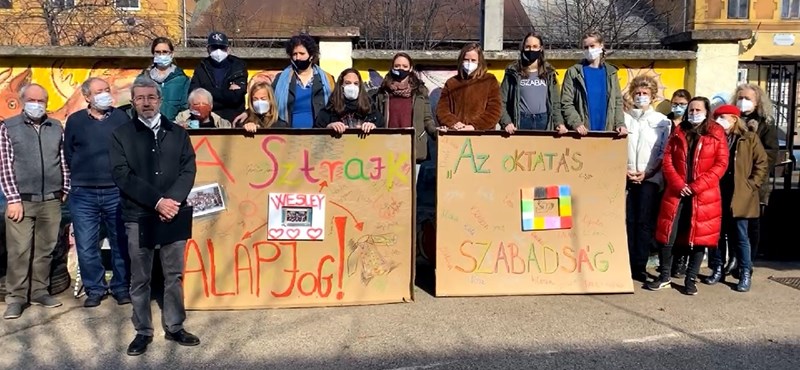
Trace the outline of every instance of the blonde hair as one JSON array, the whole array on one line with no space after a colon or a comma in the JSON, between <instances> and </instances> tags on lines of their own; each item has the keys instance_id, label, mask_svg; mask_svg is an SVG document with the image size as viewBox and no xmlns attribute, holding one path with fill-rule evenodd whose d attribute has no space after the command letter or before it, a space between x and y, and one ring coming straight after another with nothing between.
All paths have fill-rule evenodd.
<instances>
[{"instance_id":1,"label":"blonde hair","mask_svg":"<svg viewBox=\"0 0 800 370\"><path fill-rule=\"evenodd\" d=\"M246 122L252 122L263 128L271 127L278 119L277 106L276 100L271 85L266 82L259 82L252 85L248 91L248 95L251 100L251 105ZM252 108L252 97L258 90L265 90L267 95L267 100L269 103L269 109L262 117L258 116Z\"/></svg>"},{"instance_id":2,"label":"blonde hair","mask_svg":"<svg viewBox=\"0 0 800 370\"><path fill-rule=\"evenodd\" d=\"M631 80L629 84L628 91L628 95L632 98L634 97L637 90L641 88L647 88L650 92L650 96L653 101L657 98L658 94L658 83L653 77L645 75L640 75Z\"/></svg>"},{"instance_id":3,"label":"blonde hair","mask_svg":"<svg viewBox=\"0 0 800 370\"><path fill-rule=\"evenodd\" d=\"M731 132L737 135L742 136L747 132L748 132L748 129L745 121L739 116L734 116L735 120L735 123L733 124Z\"/></svg>"},{"instance_id":4,"label":"blonde hair","mask_svg":"<svg viewBox=\"0 0 800 370\"><path fill-rule=\"evenodd\" d=\"M749 90L754 91L756 98L756 106L755 110L757 114L765 119L772 118L773 116L773 106L772 102L760 86L750 83L739 84L731 98L732 99L731 104L736 105L739 97L739 93L743 90Z\"/></svg>"},{"instance_id":5,"label":"blonde hair","mask_svg":"<svg viewBox=\"0 0 800 370\"><path fill-rule=\"evenodd\" d=\"M474 51L478 54L478 67L473 73L473 78L481 78L485 76L488 70L487 62L486 62L483 51L479 44L475 43L469 43L462 48L459 55L458 60L458 67L459 75L464 79L470 78L466 73L461 66L467 52Z\"/></svg>"}]
</instances>

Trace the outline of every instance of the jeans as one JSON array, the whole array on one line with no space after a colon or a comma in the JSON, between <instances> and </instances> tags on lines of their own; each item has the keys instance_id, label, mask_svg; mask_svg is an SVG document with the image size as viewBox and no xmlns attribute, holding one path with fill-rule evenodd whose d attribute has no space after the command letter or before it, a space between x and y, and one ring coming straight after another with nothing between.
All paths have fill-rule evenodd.
<instances>
[{"instance_id":1,"label":"jeans","mask_svg":"<svg viewBox=\"0 0 800 370\"><path fill-rule=\"evenodd\" d=\"M731 250L737 257L739 266L748 270L752 269L750 240L748 236L748 227L751 221L750 219L741 218L723 217L721 233L718 248L709 250L709 267L714 268L720 268L725 266L725 256L729 246L731 246Z\"/></svg>"},{"instance_id":2,"label":"jeans","mask_svg":"<svg viewBox=\"0 0 800 370\"><path fill-rule=\"evenodd\" d=\"M137 334L148 336L153 336L154 332L152 320L151 303L151 282L153 262L155 253L155 246L141 247L139 237L139 223L126 222L125 227L129 236L128 241L128 246L131 262L131 288L130 292L133 309L132 322ZM161 315L164 330L173 333L182 330L186 316L182 283L185 260L184 255L186 240L160 246L159 252L164 280L164 300Z\"/></svg>"},{"instance_id":3,"label":"jeans","mask_svg":"<svg viewBox=\"0 0 800 370\"><path fill-rule=\"evenodd\" d=\"M548 123L548 114L546 113L531 114L527 113L520 113L519 127L517 128L524 130L546 130Z\"/></svg>"},{"instance_id":4,"label":"jeans","mask_svg":"<svg viewBox=\"0 0 800 370\"><path fill-rule=\"evenodd\" d=\"M644 271L651 251L657 248L654 242L654 235L656 219L658 213L659 187L657 184L646 181L640 184L628 183L628 189L626 201L626 218L629 252L631 268L636 272L635 270Z\"/></svg>"},{"instance_id":5,"label":"jeans","mask_svg":"<svg viewBox=\"0 0 800 370\"><path fill-rule=\"evenodd\" d=\"M72 219L81 277L87 296L104 296L109 289L105 279L106 269L103 265L100 249L100 231L101 223L105 224L111 249L111 259L113 275L110 284L110 290L115 297L128 296L130 286L130 265L127 249L126 235L121 217L120 191L115 187L105 187L99 188L74 186L71 190L69 200L69 209Z\"/></svg>"},{"instance_id":6,"label":"jeans","mask_svg":"<svg viewBox=\"0 0 800 370\"><path fill-rule=\"evenodd\" d=\"M760 237L762 226L763 228L762 221L764 216L766 205L762 204L760 206L760 217L757 218L749 219L748 234L750 242L751 252L751 261L757 257L760 243Z\"/></svg>"}]
</instances>

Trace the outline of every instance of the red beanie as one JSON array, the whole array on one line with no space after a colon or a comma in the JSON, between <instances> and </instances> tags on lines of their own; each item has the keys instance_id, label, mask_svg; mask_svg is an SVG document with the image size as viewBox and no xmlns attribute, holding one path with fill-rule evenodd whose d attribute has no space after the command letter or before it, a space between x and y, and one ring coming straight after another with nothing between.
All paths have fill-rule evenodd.
<instances>
[{"instance_id":1,"label":"red beanie","mask_svg":"<svg viewBox=\"0 0 800 370\"><path fill-rule=\"evenodd\" d=\"M742 115L741 114L740 110L735 106L734 105L726 104L727 105L722 105L717 108L714 112L713 114L714 118L716 118L720 116L720 115L727 114L738 116Z\"/></svg>"}]
</instances>

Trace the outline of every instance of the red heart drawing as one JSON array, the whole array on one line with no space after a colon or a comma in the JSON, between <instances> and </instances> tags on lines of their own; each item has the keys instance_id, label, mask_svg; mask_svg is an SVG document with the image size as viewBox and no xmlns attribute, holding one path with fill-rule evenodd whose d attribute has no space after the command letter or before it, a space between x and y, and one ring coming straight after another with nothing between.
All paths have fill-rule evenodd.
<instances>
[{"instance_id":1,"label":"red heart drawing","mask_svg":"<svg viewBox=\"0 0 800 370\"><path fill-rule=\"evenodd\" d=\"M285 230L283 229L269 229L268 232L269 238L272 240L280 239L283 235Z\"/></svg>"},{"instance_id":2,"label":"red heart drawing","mask_svg":"<svg viewBox=\"0 0 800 370\"><path fill-rule=\"evenodd\" d=\"M309 228L307 231L307 236L312 239L316 240L322 235L323 231L321 228Z\"/></svg>"},{"instance_id":3,"label":"red heart drawing","mask_svg":"<svg viewBox=\"0 0 800 370\"><path fill-rule=\"evenodd\" d=\"M300 230L296 228L292 229L286 229L286 234L288 238L293 240L297 238L299 236L300 232Z\"/></svg>"}]
</instances>

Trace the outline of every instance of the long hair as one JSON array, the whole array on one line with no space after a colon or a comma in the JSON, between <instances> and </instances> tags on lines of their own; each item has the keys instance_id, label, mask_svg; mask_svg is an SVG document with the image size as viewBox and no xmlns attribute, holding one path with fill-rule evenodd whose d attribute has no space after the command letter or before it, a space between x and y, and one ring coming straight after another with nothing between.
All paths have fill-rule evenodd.
<instances>
[{"instance_id":1,"label":"long hair","mask_svg":"<svg viewBox=\"0 0 800 370\"><path fill-rule=\"evenodd\" d=\"M601 62L604 62L606 57L606 51L604 43L604 38L602 34L598 31L590 31L584 34L584 35L581 39L581 48L583 48L582 42L589 38L594 38L598 43L603 44L602 53L600 59L601 57Z\"/></svg>"},{"instance_id":2,"label":"long hair","mask_svg":"<svg viewBox=\"0 0 800 370\"><path fill-rule=\"evenodd\" d=\"M755 111L760 118L765 119L773 117L773 106L772 102L760 86L750 83L746 83L738 85L731 98L731 104L735 106L738 100L738 96L741 91L746 89L754 91L757 101L753 103L756 104Z\"/></svg>"},{"instance_id":3,"label":"long hair","mask_svg":"<svg viewBox=\"0 0 800 370\"><path fill-rule=\"evenodd\" d=\"M269 103L269 109L263 116L257 115L252 107L252 101L251 104L251 109L248 110L248 119L244 122L253 122L262 128L267 128L272 126L277 121L278 116L276 100L271 85L266 82L258 82L251 86L248 92L248 97L252 98L257 91L265 90L267 95L267 100Z\"/></svg>"},{"instance_id":4,"label":"long hair","mask_svg":"<svg viewBox=\"0 0 800 370\"><path fill-rule=\"evenodd\" d=\"M747 126L745 122L741 117L737 116L734 117L735 121L735 122L732 127L731 132L739 136L744 136L744 135L748 130Z\"/></svg>"},{"instance_id":5,"label":"long hair","mask_svg":"<svg viewBox=\"0 0 800 370\"><path fill-rule=\"evenodd\" d=\"M421 87L424 87L424 83L418 76L414 67L414 62L410 55L404 52L399 52L393 56L392 61L392 65L399 58L404 58L408 60L411 70L408 77L409 85L414 93L418 93ZM393 75L390 70L385 76L380 88L380 92L384 92L389 91L391 83L396 82Z\"/></svg>"},{"instance_id":6,"label":"long hair","mask_svg":"<svg viewBox=\"0 0 800 370\"><path fill-rule=\"evenodd\" d=\"M465 54L471 51L475 51L478 55L478 65L477 69L473 73L473 78L481 78L485 76L488 70L488 67L481 47L476 43L469 43L462 48L459 54L458 61L458 75L463 79L468 79L469 77L464 70L462 66L463 61Z\"/></svg>"},{"instance_id":7,"label":"long hair","mask_svg":"<svg viewBox=\"0 0 800 370\"><path fill-rule=\"evenodd\" d=\"M528 39L532 37L537 39L540 43L541 47L541 54L538 60L537 68L538 78L541 79L545 79L546 73L548 72L546 68L546 58L545 53L543 36L539 33L534 31L527 34L522 39L519 46L520 58L516 64L516 68L519 73L523 75L526 71L526 67L522 66L522 54L525 50L525 45Z\"/></svg>"},{"instance_id":8,"label":"long hair","mask_svg":"<svg viewBox=\"0 0 800 370\"><path fill-rule=\"evenodd\" d=\"M711 124L716 124L712 119L711 104L709 99L705 97L701 96L696 96L689 101L689 105L696 101L702 102L704 107L706 111L706 117L705 121L695 127L695 126L688 121L689 112L688 114L688 107L685 115L684 113L683 119L681 123L681 128L686 129L694 127L696 132L701 135L705 135L708 130L708 126Z\"/></svg>"},{"instance_id":9,"label":"long hair","mask_svg":"<svg viewBox=\"0 0 800 370\"><path fill-rule=\"evenodd\" d=\"M359 94L357 100L357 113L364 115L369 114L371 110L370 101L365 88L363 82L360 72L354 68L347 68L341 72L337 80L336 85L331 95L329 104L335 113L342 115L346 113L346 99L344 96L343 84L345 76L352 73L357 76L359 83Z\"/></svg>"}]
</instances>

